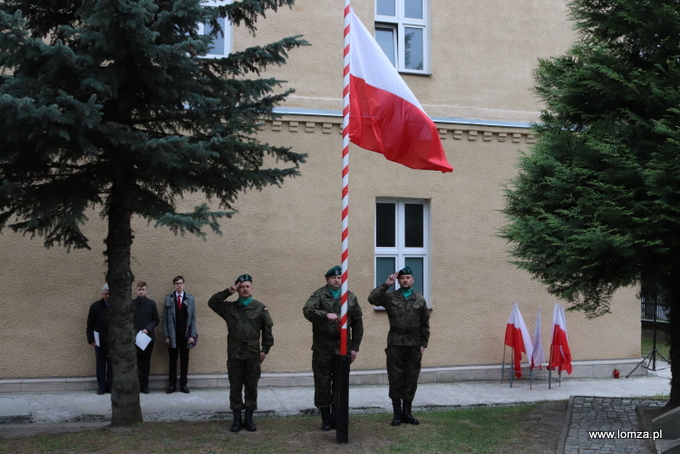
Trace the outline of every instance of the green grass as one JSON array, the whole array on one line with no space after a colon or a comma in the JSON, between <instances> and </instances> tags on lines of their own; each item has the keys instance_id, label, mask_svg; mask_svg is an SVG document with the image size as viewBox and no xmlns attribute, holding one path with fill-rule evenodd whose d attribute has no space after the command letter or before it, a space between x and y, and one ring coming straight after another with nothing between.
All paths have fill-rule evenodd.
<instances>
[{"instance_id":1,"label":"green grass","mask_svg":"<svg viewBox=\"0 0 680 454\"><path fill-rule=\"evenodd\" d=\"M255 418L259 430L253 433L245 432L234 434L229 431L230 421L178 422L152 422L131 428L103 428L74 433L49 434L0 440L0 452L9 454L34 453L206 453L263 454L278 453L313 454L336 453L368 454L411 453L502 453L519 454L542 452L536 450L535 440L538 435L536 423L549 418L560 423L565 403L545 402L511 407L487 407L441 411L417 412L422 424L417 426L405 425L393 428L389 423L392 415L382 414L350 415L349 444L337 444L335 432L323 432L319 430L320 420L319 416L308 416ZM540 434L540 443L547 448L546 452L554 452L559 438L559 426L543 422L546 432Z\"/></svg>"}]
</instances>

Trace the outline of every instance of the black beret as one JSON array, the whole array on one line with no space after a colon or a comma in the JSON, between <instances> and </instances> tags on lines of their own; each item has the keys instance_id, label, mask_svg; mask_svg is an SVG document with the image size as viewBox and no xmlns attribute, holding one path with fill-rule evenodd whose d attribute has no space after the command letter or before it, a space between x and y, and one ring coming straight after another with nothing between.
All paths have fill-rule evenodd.
<instances>
[{"instance_id":1,"label":"black beret","mask_svg":"<svg viewBox=\"0 0 680 454\"><path fill-rule=\"evenodd\" d=\"M234 285L238 284L241 282L249 281L252 283L253 280L251 275L247 274L243 274L237 278Z\"/></svg>"},{"instance_id":2,"label":"black beret","mask_svg":"<svg viewBox=\"0 0 680 454\"><path fill-rule=\"evenodd\" d=\"M342 275L342 270L340 266L335 266L327 271L325 275L325 277L338 276Z\"/></svg>"},{"instance_id":3,"label":"black beret","mask_svg":"<svg viewBox=\"0 0 680 454\"><path fill-rule=\"evenodd\" d=\"M399 271L397 277L401 277L403 275L413 275L413 273L410 267L405 267Z\"/></svg>"}]
</instances>

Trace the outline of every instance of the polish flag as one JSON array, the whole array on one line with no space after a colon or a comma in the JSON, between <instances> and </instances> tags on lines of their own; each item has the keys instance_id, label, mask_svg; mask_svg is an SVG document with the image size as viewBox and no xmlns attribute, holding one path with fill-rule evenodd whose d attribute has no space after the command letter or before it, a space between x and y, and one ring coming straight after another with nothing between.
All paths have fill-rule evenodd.
<instances>
[{"instance_id":1,"label":"polish flag","mask_svg":"<svg viewBox=\"0 0 680 454\"><path fill-rule=\"evenodd\" d=\"M387 159L414 169L429 170L438 170L444 173L454 170L446 158L437 128L377 43L351 9L350 14L350 92L349 139L355 144L365 149L383 154Z\"/></svg>"},{"instance_id":2,"label":"polish flag","mask_svg":"<svg viewBox=\"0 0 680 454\"><path fill-rule=\"evenodd\" d=\"M572 374L571 354L568 340L564 309L563 305L558 305L556 301L554 304L553 321L552 334L549 369L561 371L566 370L568 374Z\"/></svg>"},{"instance_id":3,"label":"polish flag","mask_svg":"<svg viewBox=\"0 0 680 454\"><path fill-rule=\"evenodd\" d=\"M526 353L527 358L532 358L532 347L531 338L519 310L517 303L513 303L513 307L506 327L505 340L505 344L513 348L514 356L514 367L516 379L522 377L521 368L521 362L522 352Z\"/></svg>"},{"instance_id":4,"label":"polish flag","mask_svg":"<svg viewBox=\"0 0 680 454\"><path fill-rule=\"evenodd\" d=\"M538 311L532 346L533 353L531 357L531 361L530 370L537 366L540 369L542 369L542 363L545 363L546 361L542 345L541 336L541 308L539 305Z\"/></svg>"}]
</instances>

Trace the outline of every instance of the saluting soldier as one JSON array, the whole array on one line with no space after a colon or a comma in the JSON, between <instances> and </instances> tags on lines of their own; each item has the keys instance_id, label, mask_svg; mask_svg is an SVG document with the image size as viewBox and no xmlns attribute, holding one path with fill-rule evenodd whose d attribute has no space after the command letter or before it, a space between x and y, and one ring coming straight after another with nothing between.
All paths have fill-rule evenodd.
<instances>
[{"instance_id":1,"label":"saluting soldier","mask_svg":"<svg viewBox=\"0 0 680 454\"><path fill-rule=\"evenodd\" d=\"M336 266L325 272L326 286L318 289L308 299L303 309L304 315L313 325L312 365L315 387L314 404L320 410L322 418L322 431L330 431L334 426L335 407L337 407L337 379L336 374L337 358L340 353L340 323L342 272L340 266ZM347 350L350 354L350 362L355 361L363 336L363 325L361 308L355 295L348 291L347 306Z\"/></svg>"},{"instance_id":2,"label":"saluting soldier","mask_svg":"<svg viewBox=\"0 0 680 454\"><path fill-rule=\"evenodd\" d=\"M230 430L237 433L243 427L252 432L258 430L253 421L253 413L257 409L258 383L261 373L261 366L274 342L272 331L273 322L266 306L252 297L252 276L245 274L238 277L234 284L225 290L214 294L209 301L208 306L226 321L228 330L227 367L230 385L230 408L235 416ZM239 299L230 302L226 299L237 291ZM245 417L242 421L242 412L245 408ZM245 387L245 403L243 393Z\"/></svg>"},{"instance_id":3,"label":"saluting soldier","mask_svg":"<svg viewBox=\"0 0 680 454\"><path fill-rule=\"evenodd\" d=\"M393 418L390 424L397 426L404 422L417 425L420 421L412 415L412 404L417 387L417 383L421 367L422 355L427 347L430 333L429 324L429 311L424 296L412 289L414 281L413 272L408 266L389 276L385 282L370 293L368 300L372 305L384 307L388 315L390 327L387 339L386 358L389 386L389 395L393 405ZM395 279L399 282L400 289L388 293L387 289L394 285Z\"/></svg>"}]
</instances>

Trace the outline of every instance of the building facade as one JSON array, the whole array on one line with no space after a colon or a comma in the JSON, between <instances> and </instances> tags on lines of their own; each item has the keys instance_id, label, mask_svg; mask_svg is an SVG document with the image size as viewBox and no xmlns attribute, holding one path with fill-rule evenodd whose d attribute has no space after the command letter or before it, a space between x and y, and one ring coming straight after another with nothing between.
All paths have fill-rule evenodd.
<instances>
[{"instance_id":1,"label":"building facade","mask_svg":"<svg viewBox=\"0 0 680 454\"><path fill-rule=\"evenodd\" d=\"M544 348L548 351L553 299L539 283L510 263L506 243L496 235L502 225L503 187L515 174L517 157L537 140L529 126L541 108L532 92L532 71L539 59L562 54L573 41L565 0L535 0L478 2L438 0L353 0L353 8L403 74L404 79L438 127L453 173L412 170L354 146L350 146L349 209L349 285L363 307L365 336L352 374L379 377L385 366L384 351L388 327L386 314L368 305L367 296L391 272L407 264L412 267L431 308L431 338L422 363L427 371L439 371L439 379L499 378L505 328L513 302L517 302L531 331L541 305ZM232 284L241 273L253 275L253 296L268 305L274 324L275 344L263 366L264 378L292 377L307 385L311 367L311 324L302 316L302 308L311 292L325 284L324 272L340 262L343 2L338 0L298 0L294 8L280 10L260 22L257 37L233 28L214 55L300 33L312 44L291 52L289 63L263 75L280 79L297 90L279 110L282 118L263 124L259 139L309 155L300 176L277 187L243 194L236 203L238 214L222 223L223 236L209 234L207 239L180 237L136 220L132 267L136 279L148 282L150 296L160 307L165 294L172 292L172 277L183 274L187 292L196 297L199 341L191 356L190 373L193 377L223 377L226 372L226 330L223 321L207 308L208 297ZM0 322L0 390L26 389L32 381L49 379L56 383L90 383L94 374L94 354L85 337L85 322L89 305L98 298L106 271L103 253L106 224L92 211L86 231L94 248L90 251L46 250L41 242L6 231L0 238L0 305L5 313ZM589 321L581 313L567 313L570 344L578 373L589 375L594 368L630 370L640 358L639 302L634 288L616 293L608 316ZM161 342L154 352L151 369L161 387L167 370L167 353ZM196 197L182 201L190 208L203 201Z\"/></svg>"}]
</instances>

